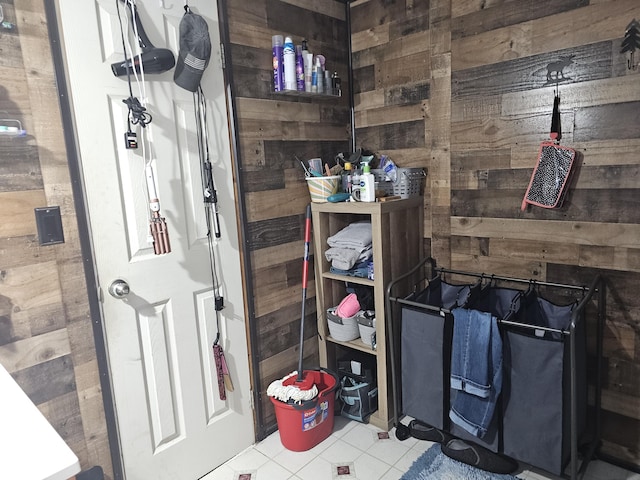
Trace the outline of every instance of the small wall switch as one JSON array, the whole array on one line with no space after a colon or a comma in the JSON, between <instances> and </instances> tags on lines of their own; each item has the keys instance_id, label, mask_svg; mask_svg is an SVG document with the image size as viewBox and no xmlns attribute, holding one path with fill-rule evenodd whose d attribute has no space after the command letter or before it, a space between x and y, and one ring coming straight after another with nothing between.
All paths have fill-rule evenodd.
<instances>
[{"instance_id":1,"label":"small wall switch","mask_svg":"<svg viewBox=\"0 0 640 480\"><path fill-rule=\"evenodd\" d=\"M48 245L64 243L64 237L61 218L60 209L59 205L52 207L43 207L35 208L35 215L40 245Z\"/></svg>"}]
</instances>

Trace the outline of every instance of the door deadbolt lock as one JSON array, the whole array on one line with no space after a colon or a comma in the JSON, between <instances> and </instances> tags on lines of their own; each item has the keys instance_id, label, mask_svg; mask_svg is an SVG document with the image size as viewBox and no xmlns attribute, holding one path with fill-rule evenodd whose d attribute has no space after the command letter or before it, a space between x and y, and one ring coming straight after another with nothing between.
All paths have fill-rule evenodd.
<instances>
[{"instance_id":1,"label":"door deadbolt lock","mask_svg":"<svg viewBox=\"0 0 640 480\"><path fill-rule=\"evenodd\" d=\"M108 289L109 294L113 297L118 299L122 299L127 296L130 292L130 288L127 282L121 279L115 279L111 284Z\"/></svg>"}]
</instances>

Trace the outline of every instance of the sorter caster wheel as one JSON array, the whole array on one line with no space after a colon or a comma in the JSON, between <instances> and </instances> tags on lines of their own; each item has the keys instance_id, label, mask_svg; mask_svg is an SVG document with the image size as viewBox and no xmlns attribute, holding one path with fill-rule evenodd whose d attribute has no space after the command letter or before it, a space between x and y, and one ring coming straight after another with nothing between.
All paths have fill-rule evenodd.
<instances>
[{"instance_id":1,"label":"sorter caster wheel","mask_svg":"<svg viewBox=\"0 0 640 480\"><path fill-rule=\"evenodd\" d=\"M397 440L403 441L410 437L410 430L407 426L400 423L396 426L396 432L395 432Z\"/></svg>"}]
</instances>

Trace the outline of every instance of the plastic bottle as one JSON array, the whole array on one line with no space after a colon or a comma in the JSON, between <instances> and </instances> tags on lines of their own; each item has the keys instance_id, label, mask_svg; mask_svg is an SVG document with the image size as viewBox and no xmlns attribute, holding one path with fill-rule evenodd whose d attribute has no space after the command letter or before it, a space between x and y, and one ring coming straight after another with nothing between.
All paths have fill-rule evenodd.
<instances>
[{"instance_id":1,"label":"plastic bottle","mask_svg":"<svg viewBox=\"0 0 640 480\"><path fill-rule=\"evenodd\" d=\"M341 96L341 80L337 72L334 72L332 76L332 94L334 95Z\"/></svg>"},{"instance_id":2,"label":"plastic bottle","mask_svg":"<svg viewBox=\"0 0 640 480\"><path fill-rule=\"evenodd\" d=\"M360 200L363 202L375 202L375 177L370 171L370 167L368 162L365 162L363 168L363 173L359 176L360 186Z\"/></svg>"},{"instance_id":3,"label":"plastic bottle","mask_svg":"<svg viewBox=\"0 0 640 480\"><path fill-rule=\"evenodd\" d=\"M315 66L315 61L316 63L315 57L312 56L311 67L312 76L311 91L312 92L316 93L318 91L317 88L317 70Z\"/></svg>"},{"instance_id":4,"label":"plastic bottle","mask_svg":"<svg viewBox=\"0 0 640 480\"><path fill-rule=\"evenodd\" d=\"M273 35L272 40L273 68L274 91L278 92L284 90L284 81L283 58L283 35Z\"/></svg>"},{"instance_id":5,"label":"plastic bottle","mask_svg":"<svg viewBox=\"0 0 640 480\"><path fill-rule=\"evenodd\" d=\"M296 69L295 48L291 37L285 37L283 50L284 66L284 90L296 90Z\"/></svg>"},{"instance_id":6,"label":"plastic bottle","mask_svg":"<svg viewBox=\"0 0 640 480\"><path fill-rule=\"evenodd\" d=\"M295 63L296 69L296 87L298 91L305 91L304 68L304 64L302 52L302 46L296 45L295 49L296 51Z\"/></svg>"},{"instance_id":7,"label":"plastic bottle","mask_svg":"<svg viewBox=\"0 0 640 480\"><path fill-rule=\"evenodd\" d=\"M351 193L352 187L351 189L352 183L351 185L352 179L352 166L350 162L344 162L344 168L341 180L342 180L342 191L345 193Z\"/></svg>"},{"instance_id":8,"label":"plastic bottle","mask_svg":"<svg viewBox=\"0 0 640 480\"><path fill-rule=\"evenodd\" d=\"M316 91L319 93L323 93L324 75L323 71L320 57L316 56L315 72L316 86Z\"/></svg>"},{"instance_id":9,"label":"plastic bottle","mask_svg":"<svg viewBox=\"0 0 640 480\"><path fill-rule=\"evenodd\" d=\"M309 52L308 47L308 43L306 39L302 41L302 51L303 65L304 81L305 91L309 92L311 91L312 75L313 55Z\"/></svg>"}]
</instances>

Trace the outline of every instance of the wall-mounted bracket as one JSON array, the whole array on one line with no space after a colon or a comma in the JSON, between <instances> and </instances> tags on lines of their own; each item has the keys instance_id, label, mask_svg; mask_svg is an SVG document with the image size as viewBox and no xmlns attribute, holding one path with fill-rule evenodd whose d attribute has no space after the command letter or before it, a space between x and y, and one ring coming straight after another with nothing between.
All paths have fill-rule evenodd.
<instances>
[{"instance_id":1,"label":"wall-mounted bracket","mask_svg":"<svg viewBox=\"0 0 640 480\"><path fill-rule=\"evenodd\" d=\"M629 70L636 70L638 66L634 59L634 54L636 49L640 49L640 23L634 18L628 25L626 28L624 38L621 45L620 53L628 53L627 65Z\"/></svg>"}]
</instances>

